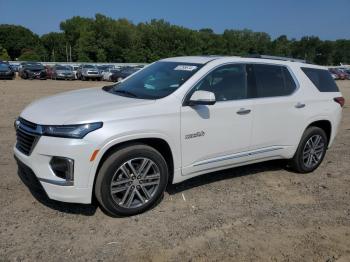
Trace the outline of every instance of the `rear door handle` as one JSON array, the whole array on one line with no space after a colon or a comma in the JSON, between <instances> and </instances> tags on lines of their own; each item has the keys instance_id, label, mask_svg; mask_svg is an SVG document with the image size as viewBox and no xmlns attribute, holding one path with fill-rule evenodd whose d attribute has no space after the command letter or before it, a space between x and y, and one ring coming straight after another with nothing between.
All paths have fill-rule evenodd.
<instances>
[{"instance_id":1,"label":"rear door handle","mask_svg":"<svg viewBox=\"0 0 350 262\"><path fill-rule=\"evenodd\" d=\"M295 108L301 109L299 108L304 108L306 105L303 103L298 102L295 106Z\"/></svg>"},{"instance_id":2,"label":"rear door handle","mask_svg":"<svg viewBox=\"0 0 350 262\"><path fill-rule=\"evenodd\" d=\"M241 115L245 115L250 113L252 111L249 109L241 108L240 110L236 112L237 114Z\"/></svg>"}]
</instances>

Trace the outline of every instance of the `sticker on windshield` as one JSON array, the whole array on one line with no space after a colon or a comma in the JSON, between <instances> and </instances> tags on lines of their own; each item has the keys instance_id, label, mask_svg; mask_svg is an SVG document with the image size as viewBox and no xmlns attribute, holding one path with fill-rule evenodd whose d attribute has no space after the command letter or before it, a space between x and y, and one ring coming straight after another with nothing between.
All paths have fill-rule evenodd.
<instances>
[{"instance_id":1,"label":"sticker on windshield","mask_svg":"<svg viewBox=\"0 0 350 262\"><path fill-rule=\"evenodd\" d=\"M197 66L182 65L178 65L175 69L174 67L174 70L183 71L192 71L197 69Z\"/></svg>"}]
</instances>

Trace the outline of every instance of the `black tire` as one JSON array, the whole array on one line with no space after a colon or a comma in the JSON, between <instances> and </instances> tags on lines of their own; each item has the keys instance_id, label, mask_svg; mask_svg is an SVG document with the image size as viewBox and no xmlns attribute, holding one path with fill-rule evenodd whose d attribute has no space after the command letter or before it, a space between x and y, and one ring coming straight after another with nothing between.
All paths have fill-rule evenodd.
<instances>
[{"instance_id":1,"label":"black tire","mask_svg":"<svg viewBox=\"0 0 350 262\"><path fill-rule=\"evenodd\" d=\"M107 214L115 217L136 215L145 211L153 207L160 199L163 195L167 185L169 175L166 161L158 151L151 147L144 144L130 144L125 146L120 147L107 158L102 165L97 175L95 186L95 195L101 207ZM120 202L119 204L112 198L111 187L112 180L115 175L116 171L128 161L132 159L136 159L138 158L146 158L152 161L158 168L160 175L158 187L154 191L148 201L137 207L123 207Z\"/></svg>"},{"instance_id":2,"label":"black tire","mask_svg":"<svg viewBox=\"0 0 350 262\"><path fill-rule=\"evenodd\" d=\"M318 167L322 162L326 153L328 145L328 139L326 134L324 130L318 127L313 126L309 126L305 131L302 137L296 152L294 156L289 162L289 166L295 171L299 173L308 173L313 171L318 168ZM323 149L322 154L317 160L318 162L316 163L312 166L307 166L304 160L304 150L306 147L307 142L313 137L316 137L314 136L319 136L321 137L321 141L324 145L319 147Z\"/></svg>"}]
</instances>

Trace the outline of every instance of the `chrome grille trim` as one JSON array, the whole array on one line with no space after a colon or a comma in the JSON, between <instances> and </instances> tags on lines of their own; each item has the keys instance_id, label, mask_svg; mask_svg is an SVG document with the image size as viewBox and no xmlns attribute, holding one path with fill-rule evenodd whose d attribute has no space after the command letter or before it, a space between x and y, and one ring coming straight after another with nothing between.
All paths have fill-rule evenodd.
<instances>
[{"instance_id":1,"label":"chrome grille trim","mask_svg":"<svg viewBox=\"0 0 350 262\"><path fill-rule=\"evenodd\" d=\"M16 136L17 140L16 143L16 147L19 151L28 156L31 154L40 137L40 126L34 123L28 121L22 118L18 118L19 123L16 127Z\"/></svg>"}]
</instances>

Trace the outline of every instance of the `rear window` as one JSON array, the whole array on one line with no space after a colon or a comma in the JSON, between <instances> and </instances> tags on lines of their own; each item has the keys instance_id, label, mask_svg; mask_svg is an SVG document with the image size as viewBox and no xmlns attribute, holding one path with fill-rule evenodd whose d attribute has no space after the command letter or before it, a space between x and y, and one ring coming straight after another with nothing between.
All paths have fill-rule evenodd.
<instances>
[{"instance_id":1,"label":"rear window","mask_svg":"<svg viewBox=\"0 0 350 262\"><path fill-rule=\"evenodd\" d=\"M309 68L301 68L303 71L316 87L320 92L339 92L339 90L336 84L328 70Z\"/></svg>"}]
</instances>

